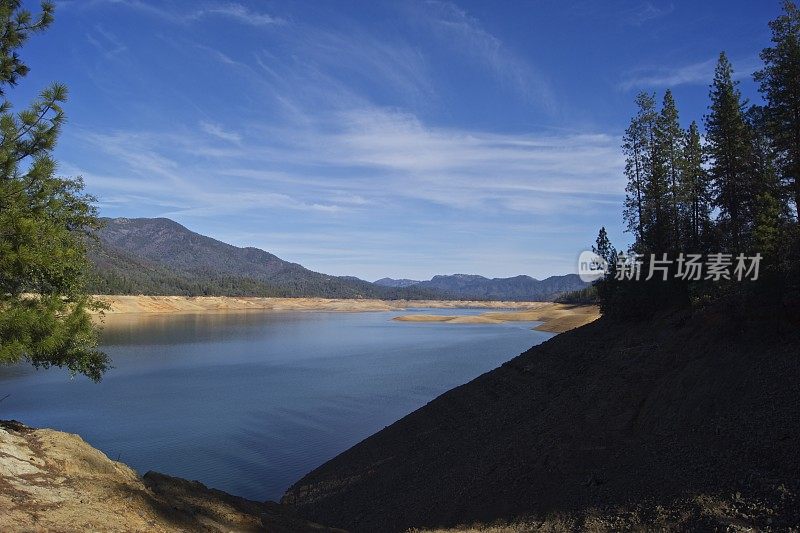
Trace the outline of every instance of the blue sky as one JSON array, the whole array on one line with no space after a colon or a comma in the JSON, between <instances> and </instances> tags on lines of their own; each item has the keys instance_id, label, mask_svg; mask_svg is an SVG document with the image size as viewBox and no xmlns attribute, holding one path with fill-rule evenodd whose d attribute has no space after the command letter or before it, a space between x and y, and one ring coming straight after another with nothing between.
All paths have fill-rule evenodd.
<instances>
[{"instance_id":1,"label":"blue sky","mask_svg":"<svg viewBox=\"0 0 800 533\"><path fill-rule=\"evenodd\" d=\"M631 115L636 91L674 89L684 126L703 115L715 59L721 50L728 52L748 98L759 99L749 75L758 67L758 52L770 42L767 22L779 13L779 2L503 1L499 2L247 1L66 0L58 3L54 27L32 39L22 52L32 71L9 96L19 108L50 81L69 85L68 122L56 153L62 175L82 175L105 217L167 216L198 232L235 244L257 246L318 271L374 279L385 276L423 279L441 273L476 273L492 277L526 274L538 277L575 271L577 255L592 242L600 225L605 225L617 246L630 240L622 231L621 207L624 191L620 137Z\"/></svg>"}]
</instances>

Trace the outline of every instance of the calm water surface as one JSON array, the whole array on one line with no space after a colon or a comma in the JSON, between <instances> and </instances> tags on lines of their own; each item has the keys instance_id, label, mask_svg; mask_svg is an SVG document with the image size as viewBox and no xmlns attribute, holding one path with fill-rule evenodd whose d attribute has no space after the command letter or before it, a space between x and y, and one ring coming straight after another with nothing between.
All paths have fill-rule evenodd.
<instances>
[{"instance_id":1,"label":"calm water surface","mask_svg":"<svg viewBox=\"0 0 800 533\"><path fill-rule=\"evenodd\" d=\"M474 325L398 322L390 319L406 312L332 313L302 312L251 312L241 313L163 316L141 318L109 317L102 341L115 366L98 385L83 378L70 379L63 370L36 371L26 366L0 368L0 397L10 394L0 405L0 419L18 419L32 426L49 427L80 434L86 441L143 473L150 469L198 481L255 500L278 499L289 485L325 461L453 387L473 379L552 335L531 330L532 323ZM479 310L414 310L428 314L476 314Z\"/></svg>"}]
</instances>

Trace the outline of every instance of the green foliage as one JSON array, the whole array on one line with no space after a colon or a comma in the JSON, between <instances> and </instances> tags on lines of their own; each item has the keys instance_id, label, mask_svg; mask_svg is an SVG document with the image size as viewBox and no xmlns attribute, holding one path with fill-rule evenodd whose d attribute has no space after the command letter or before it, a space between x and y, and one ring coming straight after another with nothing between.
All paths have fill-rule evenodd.
<instances>
[{"instance_id":1,"label":"green foliage","mask_svg":"<svg viewBox=\"0 0 800 533\"><path fill-rule=\"evenodd\" d=\"M557 303L577 305L593 305L599 302L598 290L596 285L591 285L579 290L569 292L561 295L554 300Z\"/></svg>"},{"instance_id":2,"label":"green foliage","mask_svg":"<svg viewBox=\"0 0 800 533\"><path fill-rule=\"evenodd\" d=\"M45 29L53 20L53 5L47 2L42 5L42 13L36 19L15 0L2 0L0 4L0 94L3 99L0 116L0 363L15 363L26 360L38 367L60 366L98 381L107 365L107 357L97 350L97 334L88 312L100 306L85 293L85 282L88 269L84 234L97 228L99 224L92 197L84 194L82 180L56 177L56 162L50 157L65 119L62 105L68 96L66 86L55 84L43 91L28 109L13 114L11 104L6 98L6 89L15 85L29 70L16 53L31 34Z\"/></svg>"},{"instance_id":3,"label":"green foliage","mask_svg":"<svg viewBox=\"0 0 800 533\"><path fill-rule=\"evenodd\" d=\"M785 248L782 241L784 234L782 230L782 206L773 195L763 192L756 200L757 211L754 230L754 239L755 247L763 254L771 258L777 258Z\"/></svg>"},{"instance_id":4,"label":"green foliage","mask_svg":"<svg viewBox=\"0 0 800 533\"><path fill-rule=\"evenodd\" d=\"M709 177L703 166L703 151L699 129L696 122L692 121L685 137L681 161L682 167L680 171L678 195L680 236L683 244L691 251L698 252L703 251L701 244L710 241L710 226L711 198Z\"/></svg>"},{"instance_id":5,"label":"green foliage","mask_svg":"<svg viewBox=\"0 0 800 533\"><path fill-rule=\"evenodd\" d=\"M662 107L656 123L655 138L658 162L657 171L660 177L664 207L662 213L660 237L664 247L670 250L676 250L682 238L679 203L681 199L680 189L681 173L685 165L683 161L685 135L680 125L678 112L675 101L670 90L667 90L664 95Z\"/></svg>"},{"instance_id":6,"label":"green foliage","mask_svg":"<svg viewBox=\"0 0 800 533\"><path fill-rule=\"evenodd\" d=\"M770 140L775 151L776 161L782 181L789 190L794 202L795 212L800 211L800 11L795 3L787 0L783 5L783 14L770 23L773 46L764 49L760 56L765 65L754 76L767 103L766 110L766 123Z\"/></svg>"},{"instance_id":7,"label":"green foliage","mask_svg":"<svg viewBox=\"0 0 800 533\"><path fill-rule=\"evenodd\" d=\"M744 103L733 77L733 68L723 51L719 58L710 92L710 113L705 117L706 139L707 143L706 152L710 162L709 172L713 181L714 206L720 211L718 223L726 245L737 250L742 250L750 244L751 223L754 211L755 189L750 165L751 151L750 136L751 132L745 119Z\"/></svg>"},{"instance_id":8,"label":"green foliage","mask_svg":"<svg viewBox=\"0 0 800 533\"><path fill-rule=\"evenodd\" d=\"M675 279L673 267L666 280L617 280L609 275L595 285L602 310L606 314L628 318L645 316L668 307L723 305L744 309L751 305L795 314L800 306L800 232L797 221L797 207L800 202L800 10L792 2L786 1L783 14L771 23L773 46L761 52L764 68L755 74L767 104L750 106L743 100L733 76L733 66L721 52L710 90L709 114L704 118L705 136L693 121L686 133L680 130L677 107L670 91L666 91L661 109L656 111L654 95L642 93L635 98L637 111L624 135L623 150L626 157L627 194L623 216L635 240L631 250L642 255L641 272L649 272L649 256L666 254L674 261L679 253L761 254L759 280L743 282Z\"/></svg>"},{"instance_id":9,"label":"green foliage","mask_svg":"<svg viewBox=\"0 0 800 533\"><path fill-rule=\"evenodd\" d=\"M615 265L617 253L613 246L612 246L607 234L605 227L600 228L595 244L592 248L593 252L605 260L610 265Z\"/></svg>"},{"instance_id":10,"label":"green foliage","mask_svg":"<svg viewBox=\"0 0 800 533\"><path fill-rule=\"evenodd\" d=\"M637 113L633 118L623 137L623 151L626 157L625 173L627 178L626 194L624 216L628 230L634 234L637 245L644 247L653 217L650 211L651 203L647 202L647 194L653 167L653 144L656 114L654 97L650 94L642 92L637 95L636 99Z\"/></svg>"},{"instance_id":11,"label":"green foliage","mask_svg":"<svg viewBox=\"0 0 800 533\"><path fill-rule=\"evenodd\" d=\"M53 22L54 3L50 2L43 2L41 14L38 19L34 20L32 15L29 11L21 9L21 0L1 0L0 5L0 22L3 32L0 41L0 96L5 96L5 86L14 86L20 77L24 76L28 73L29 69L21 60L16 52L25 42L31 34L44 30Z\"/></svg>"},{"instance_id":12,"label":"green foliage","mask_svg":"<svg viewBox=\"0 0 800 533\"><path fill-rule=\"evenodd\" d=\"M67 306L62 298L56 295L25 298L11 304L4 302L4 307L0 315L0 361L11 363L27 360L37 367L47 368L51 366L66 367L73 374L82 373L94 380L99 380L107 365L105 357L95 349L96 343L95 331L87 311L92 304L88 298L73 301Z\"/></svg>"},{"instance_id":13,"label":"green foliage","mask_svg":"<svg viewBox=\"0 0 800 533\"><path fill-rule=\"evenodd\" d=\"M640 93L636 99L637 112L625 133L623 147L626 158L625 172L628 182L624 216L628 229L635 237L633 249L639 253L649 253L659 251L676 251L686 244L686 236L699 236L710 211L708 185L705 173L699 132L694 122L687 133L680 128L678 108L670 90L664 94L661 110L657 109L654 94Z\"/></svg>"}]
</instances>

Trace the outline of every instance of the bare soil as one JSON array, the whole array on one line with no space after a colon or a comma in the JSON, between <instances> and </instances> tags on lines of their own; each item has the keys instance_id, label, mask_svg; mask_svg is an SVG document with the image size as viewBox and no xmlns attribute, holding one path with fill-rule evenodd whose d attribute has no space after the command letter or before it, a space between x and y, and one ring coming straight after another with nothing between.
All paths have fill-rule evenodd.
<instances>
[{"instance_id":1,"label":"bare soil","mask_svg":"<svg viewBox=\"0 0 800 533\"><path fill-rule=\"evenodd\" d=\"M800 329L773 319L732 322L727 314L699 315L677 313L646 322L620 324L603 318L549 340L467 384L450 391L311 472L287 491L282 501L306 518L357 532L418 530L423 531L616 531L620 530L781 531L800 529Z\"/></svg>"},{"instance_id":2,"label":"bare soil","mask_svg":"<svg viewBox=\"0 0 800 533\"><path fill-rule=\"evenodd\" d=\"M0 422L0 531L5 533L26 532L78 532L97 531L126 532L192 532L267 531L281 533L310 532L319 533L336 531L299 519L278 504L250 501L208 488L201 484L150 472L142 478L124 464L112 461L101 452L91 447L78 436L47 429L32 429L18 422Z\"/></svg>"},{"instance_id":3,"label":"bare soil","mask_svg":"<svg viewBox=\"0 0 800 533\"><path fill-rule=\"evenodd\" d=\"M107 315L128 314L173 313L192 313L261 310L292 311L341 311L348 312L404 310L412 307L445 308L469 308L512 309L527 308L541 304L542 302L465 301L457 300L388 300L366 299L288 298L244 297L211 296L203 297L171 296L156 296L98 295L97 298L110 307L103 313Z\"/></svg>"},{"instance_id":4,"label":"bare soil","mask_svg":"<svg viewBox=\"0 0 800 533\"><path fill-rule=\"evenodd\" d=\"M561 333L587 324L599 318L600 314L598 306L594 305L575 305L544 302L529 304L525 307L518 310L499 312L485 312L479 315L439 315L421 314L405 315L394 318L396 320L414 322L440 322L454 324L493 324L516 321L531 322L541 321L543 323L533 328L539 331Z\"/></svg>"}]
</instances>

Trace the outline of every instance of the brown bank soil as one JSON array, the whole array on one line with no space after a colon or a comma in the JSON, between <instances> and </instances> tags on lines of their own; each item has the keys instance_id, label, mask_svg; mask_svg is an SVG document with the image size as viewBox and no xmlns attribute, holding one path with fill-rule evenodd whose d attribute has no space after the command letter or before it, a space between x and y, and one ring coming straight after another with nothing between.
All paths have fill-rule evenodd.
<instances>
[{"instance_id":1,"label":"brown bank soil","mask_svg":"<svg viewBox=\"0 0 800 533\"><path fill-rule=\"evenodd\" d=\"M308 519L356 532L435 531L483 531L487 532L663 530L676 531L799 531L800 523L800 327L779 323L773 317L734 322L729 315L675 313L645 322L622 324L603 318L549 340L463 386L457 387L309 473L287 491L282 501Z\"/></svg>"},{"instance_id":2,"label":"brown bank soil","mask_svg":"<svg viewBox=\"0 0 800 533\"><path fill-rule=\"evenodd\" d=\"M444 322L456 324L489 324L513 321L544 322L534 329L550 332L559 333L578 327L597 319L600 314L597 306L587 305L580 306L545 302L414 300L339 299L307 298L212 297L158 296L101 296L96 296L109 307L103 313L106 319L120 321L167 314L218 313L252 311L328 311L341 312L402 311L412 308L463 309L470 308L496 310L486 312L476 316L415 314L398 316L395 320L417 322Z\"/></svg>"},{"instance_id":3,"label":"brown bank soil","mask_svg":"<svg viewBox=\"0 0 800 533\"><path fill-rule=\"evenodd\" d=\"M348 312L404 310L410 308L453 308L524 309L540 304L534 302L420 300L335 299L315 298L277 298L209 296L205 297L163 296L98 295L97 298L109 306L105 314L196 313L258 310L293 311L337 311Z\"/></svg>"},{"instance_id":4,"label":"brown bank soil","mask_svg":"<svg viewBox=\"0 0 800 533\"><path fill-rule=\"evenodd\" d=\"M414 322L440 322L454 324L492 324L515 321L530 322L543 322L534 328L539 331L561 333L584 325L598 319L601 314L597 305L574 305L544 302L538 303L530 303L516 310L501 312L485 312L479 315L462 316L458 315L433 315L419 314L398 316L394 320Z\"/></svg>"},{"instance_id":5,"label":"brown bank soil","mask_svg":"<svg viewBox=\"0 0 800 533\"><path fill-rule=\"evenodd\" d=\"M309 532L321 533L334 531L293 516L278 504L250 501L207 488L201 484L150 472L142 478L124 464L113 461L83 441L79 436L46 429L31 429L17 422L0 422L0 530L4 533L27 532L193 532L266 531L282 533Z\"/></svg>"}]
</instances>

